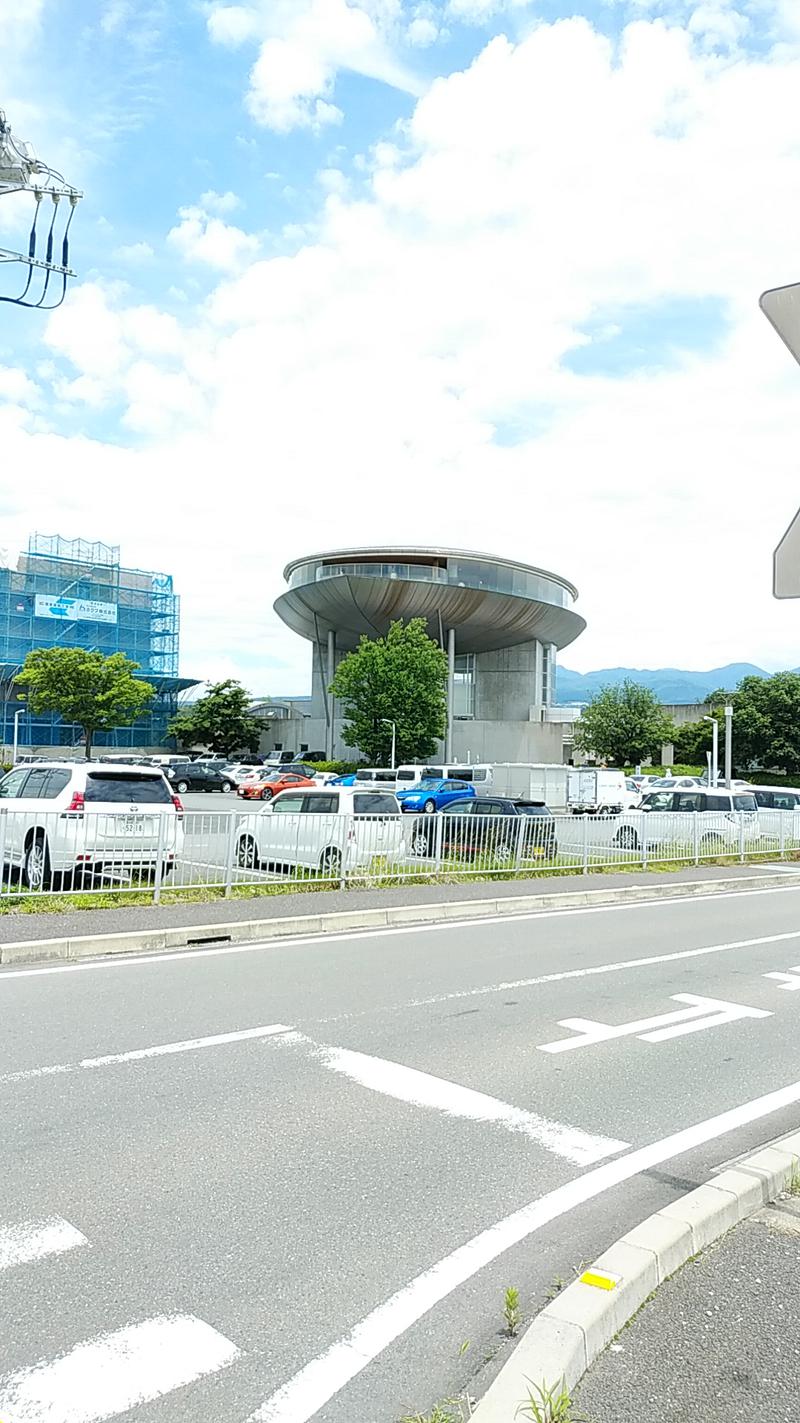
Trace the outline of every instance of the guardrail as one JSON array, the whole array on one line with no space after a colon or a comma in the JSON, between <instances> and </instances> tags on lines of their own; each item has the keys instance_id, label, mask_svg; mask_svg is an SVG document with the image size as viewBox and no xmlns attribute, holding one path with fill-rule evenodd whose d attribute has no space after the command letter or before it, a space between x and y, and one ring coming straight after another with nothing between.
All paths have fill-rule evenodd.
<instances>
[{"instance_id":1,"label":"guardrail","mask_svg":"<svg viewBox=\"0 0 800 1423\"><path fill-rule=\"evenodd\" d=\"M217 889L230 896L236 888L289 884L299 888L328 884L377 885L438 878L506 877L651 866L660 863L698 864L710 860L756 860L800 852L800 812L657 814L633 811L615 817L441 813L364 816L360 815L281 813L278 802L264 808L176 812L171 808L150 805L113 813L0 809L0 899L50 893L151 892L157 902L163 890Z\"/></svg>"}]
</instances>

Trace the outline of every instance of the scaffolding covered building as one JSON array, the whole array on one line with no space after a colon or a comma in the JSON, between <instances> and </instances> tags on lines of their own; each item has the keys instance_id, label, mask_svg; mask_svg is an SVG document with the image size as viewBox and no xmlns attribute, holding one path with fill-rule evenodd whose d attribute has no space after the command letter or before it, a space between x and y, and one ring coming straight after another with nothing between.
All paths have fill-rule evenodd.
<instances>
[{"instance_id":1,"label":"scaffolding covered building","mask_svg":"<svg viewBox=\"0 0 800 1423\"><path fill-rule=\"evenodd\" d=\"M154 686L155 696L148 713L131 726L96 734L96 747L155 749L167 744L167 724L177 709L179 693L197 685L197 681L179 678L180 604L171 575L122 567L119 547L96 542L33 534L14 568L0 566L0 736L6 748L12 745L15 714L22 711L18 718L18 746L49 751L80 746L81 728L63 721L57 713L33 714L14 692L14 681L27 656L34 649L60 646L101 652L105 656L120 652L140 665L137 676Z\"/></svg>"}]
</instances>

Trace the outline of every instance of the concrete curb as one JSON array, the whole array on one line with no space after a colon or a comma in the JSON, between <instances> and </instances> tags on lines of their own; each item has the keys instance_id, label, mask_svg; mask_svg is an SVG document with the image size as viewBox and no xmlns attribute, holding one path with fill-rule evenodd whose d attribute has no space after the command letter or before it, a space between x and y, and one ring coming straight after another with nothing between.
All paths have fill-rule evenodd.
<instances>
[{"instance_id":1,"label":"concrete curb","mask_svg":"<svg viewBox=\"0 0 800 1423\"><path fill-rule=\"evenodd\" d=\"M419 904L202 925L12 942L0 945L0 965L45 963L122 954L147 954L216 945L258 942L279 938L320 936L345 932L423 924L446 920L472 920L551 910L580 908L719 894L743 888L752 889L800 887L800 870L796 875L784 871L755 876L602 889Z\"/></svg>"},{"instance_id":2,"label":"concrete curb","mask_svg":"<svg viewBox=\"0 0 800 1423\"><path fill-rule=\"evenodd\" d=\"M591 1364L665 1279L698 1253L782 1192L800 1162L800 1131L777 1140L645 1220L603 1253L582 1275L537 1316L471 1416L478 1423L513 1423L520 1403L527 1399L529 1382L550 1388L564 1380L570 1392ZM587 1273L613 1279L613 1287L583 1283Z\"/></svg>"}]
</instances>

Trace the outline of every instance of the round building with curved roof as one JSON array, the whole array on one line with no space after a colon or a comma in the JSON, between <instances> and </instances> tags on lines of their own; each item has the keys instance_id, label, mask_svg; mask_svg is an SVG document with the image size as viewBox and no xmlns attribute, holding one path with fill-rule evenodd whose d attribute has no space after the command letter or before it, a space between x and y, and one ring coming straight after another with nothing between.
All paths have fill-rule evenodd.
<instances>
[{"instance_id":1,"label":"round building with curved roof","mask_svg":"<svg viewBox=\"0 0 800 1423\"><path fill-rule=\"evenodd\" d=\"M554 729L555 655L578 637L587 624L574 608L578 590L563 576L518 561L444 547L401 546L335 550L292 560L284 571L287 588L275 602L275 610L287 625L314 645L311 723L306 729L313 742L317 722L330 757L338 753L335 711L327 690L341 657L358 646L360 638L384 636L393 620L422 617L429 633L448 653L448 734L444 752L446 759L552 760L556 742L541 729Z\"/></svg>"}]
</instances>

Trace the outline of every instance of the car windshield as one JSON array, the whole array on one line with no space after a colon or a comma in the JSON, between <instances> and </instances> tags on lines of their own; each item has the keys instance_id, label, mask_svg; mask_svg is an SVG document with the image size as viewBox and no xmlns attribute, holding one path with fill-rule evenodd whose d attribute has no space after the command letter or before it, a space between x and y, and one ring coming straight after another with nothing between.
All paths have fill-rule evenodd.
<instances>
[{"instance_id":1,"label":"car windshield","mask_svg":"<svg viewBox=\"0 0 800 1423\"><path fill-rule=\"evenodd\" d=\"M733 796L733 802L734 810L739 811L755 811L757 807L755 796L752 794L737 794Z\"/></svg>"},{"instance_id":2,"label":"car windshield","mask_svg":"<svg viewBox=\"0 0 800 1423\"><path fill-rule=\"evenodd\" d=\"M424 778L419 783L419 789L439 789L443 783L440 780L432 778Z\"/></svg>"},{"instance_id":3,"label":"car windshield","mask_svg":"<svg viewBox=\"0 0 800 1423\"><path fill-rule=\"evenodd\" d=\"M87 777L86 787L84 797L86 802L143 803L171 803L171 792L161 776L148 776L132 773L98 773L90 772Z\"/></svg>"}]
</instances>

